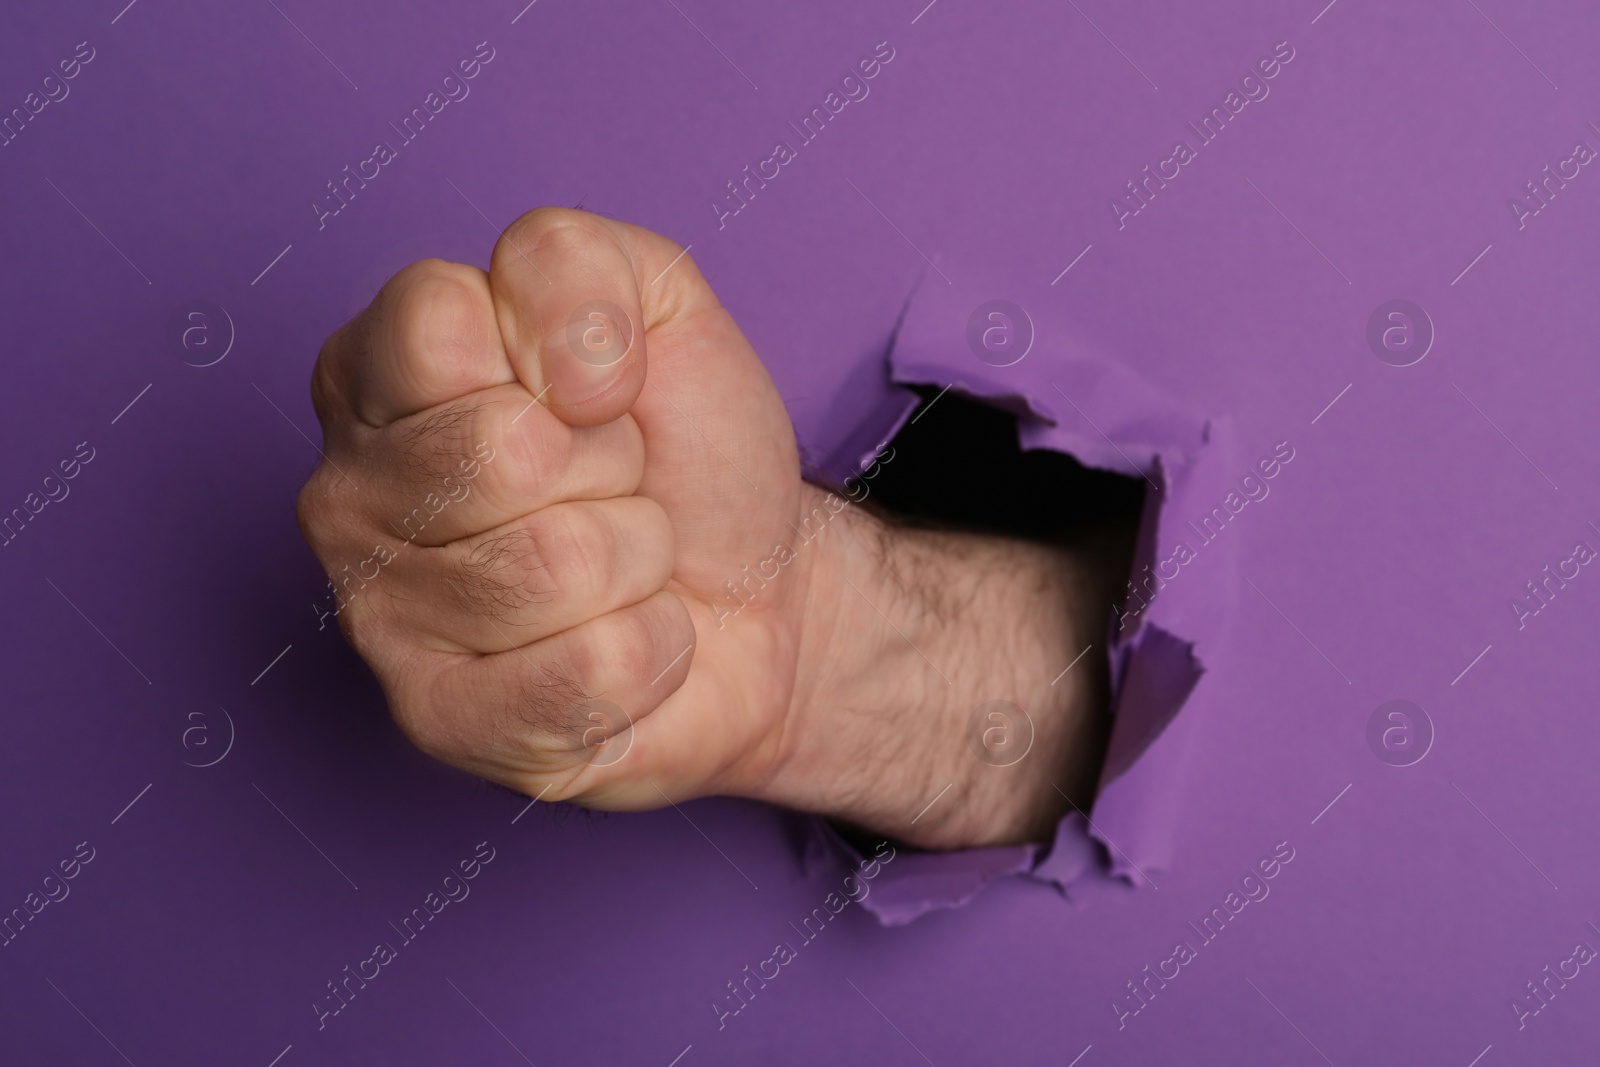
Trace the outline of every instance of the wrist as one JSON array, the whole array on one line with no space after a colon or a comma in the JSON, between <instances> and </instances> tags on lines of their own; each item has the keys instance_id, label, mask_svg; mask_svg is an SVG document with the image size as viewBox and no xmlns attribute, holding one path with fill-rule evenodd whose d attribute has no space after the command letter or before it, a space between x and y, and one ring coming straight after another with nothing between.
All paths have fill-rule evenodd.
<instances>
[{"instance_id":1,"label":"wrist","mask_svg":"<svg viewBox=\"0 0 1600 1067\"><path fill-rule=\"evenodd\" d=\"M798 660L793 695L768 773L757 792L762 799L835 817L925 848L956 848L1046 840L1071 803L1086 808L1092 798L1108 727L1104 630L1111 586L1087 558L1068 550L995 537L896 526L809 484L802 487L802 517L794 529L802 586L797 602Z\"/></svg>"}]
</instances>

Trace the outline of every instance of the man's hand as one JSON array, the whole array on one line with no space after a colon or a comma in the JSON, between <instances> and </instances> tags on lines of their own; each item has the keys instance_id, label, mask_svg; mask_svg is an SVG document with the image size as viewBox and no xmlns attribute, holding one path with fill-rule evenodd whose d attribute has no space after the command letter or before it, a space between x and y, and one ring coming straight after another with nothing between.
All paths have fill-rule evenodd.
<instances>
[{"instance_id":1,"label":"man's hand","mask_svg":"<svg viewBox=\"0 0 1600 1067\"><path fill-rule=\"evenodd\" d=\"M915 843L947 847L1040 838L1072 797L1085 803L1101 746L1103 667L1080 665L1070 685L1049 680L1105 628L1106 585L1064 552L997 539L900 531L801 481L793 432L780 398L753 350L682 248L651 232L577 211L540 208L516 222L496 245L489 272L431 259L406 269L324 346L312 383L327 454L298 501L302 530L335 582L342 631L379 676L398 724L424 752L530 795L611 809L642 809L710 793L750 796L843 818ZM992 698L1025 706L1038 733L1028 757L1007 768L981 758L984 726L972 714Z\"/></svg>"}]
</instances>

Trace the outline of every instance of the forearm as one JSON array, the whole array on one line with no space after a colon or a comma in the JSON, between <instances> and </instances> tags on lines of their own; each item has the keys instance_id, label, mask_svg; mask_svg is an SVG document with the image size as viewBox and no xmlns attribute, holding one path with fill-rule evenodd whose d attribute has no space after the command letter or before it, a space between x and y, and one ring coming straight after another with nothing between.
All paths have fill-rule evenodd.
<instances>
[{"instance_id":1,"label":"forearm","mask_svg":"<svg viewBox=\"0 0 1600 1067\"><path fill-rule=\"evenodd\" d=\"M896 527L852 505L833 515L821 490L806 486L804 507L832 514L826 528L806 543L805 596L810 607L802 627L794 697L762 799L837 817L927 848L967 847L1046 839L1070 804L1089 806L1108 730L1106 668L1102 649L1111 585L1087 557L1063 549L994 537Z\"/></svg>"}]
</instances>

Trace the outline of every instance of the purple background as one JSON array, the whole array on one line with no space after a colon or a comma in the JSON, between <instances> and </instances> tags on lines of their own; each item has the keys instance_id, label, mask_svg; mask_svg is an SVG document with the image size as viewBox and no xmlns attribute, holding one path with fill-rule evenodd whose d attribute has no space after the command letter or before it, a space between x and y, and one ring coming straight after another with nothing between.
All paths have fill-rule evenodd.
<instances>
[{"instance_id":1,"label":"purple background","mask_svg":"<svg viewBox=\"0 0 1600 1067\"><path fill-rule=\"evenodd\" d=\"M135 2L16 5L0 18L0 113L8 113L85 39L96 56L0 155L1 322L0 512L10 513L84 440L96 456L0 555L6 614L0 914L10 913L83 840L96 857L0 954L0 1059L7 1063L644 1063L1055 1063L1455 1064L1573 1063L1600 1038L1600 977L1588 966L1520 1030L1510 1002L1581 940L1600 947L1596 687L1600 581L1587 567L1520 631L1509 601L1581 539L1597 547L1595 287L1600 184L1588 165L1520 229L1507 202L1581 140L1600 147L1595 11L1582 3L1161 3L772 5L573 2L340 4ZM840 883L843 867L802 863L796 820L753 803L714 799L663 812L599 818L524 802L425 759L396 733L365 667L313 613L325 579L294 527L293 496L318 457L306 383L319 343L403 263L430 254L484 263L497 231L529 206L581 203L683 241L773 371L809 457L822 463L883 433L896 409L886 355L914 287L924 364L1075 425L1049 383L1076 354L1111 360L1228 429L1233 478L1285 440L1297 457L1227 530L1231 555L1202 555L1177 581L1208 672L1183 710L1170 863L1143 889L1106 876L1074 883L1070 901L1040 882L1002 878L969 905L890 928L852 906L720 1032L709 1004ZM884 39L896 57L794 162L721 230L709 202ZM322 1032L309 1005L485 839L496 860ZM1107 204L1283 40L1296 58L1123 229ZM496 59L323 230L309 205L482 40ZM1281 840L1296 859L1121 1030L1113 1003ZM975 304L998 296L1027 308L1040 334L1024 362L994 371L969 352L961 329ZM1366 345L1367 316L1394 297L1426 308L1438 339L1416 366L1386 366ZM1420 703L1437 733L1426 759L1397 769L1368 749L1367 717L1391 698ZM237 339L215 366L171 343L168 322L198 298L224 307Z\"/></svg>"}]
</instances>

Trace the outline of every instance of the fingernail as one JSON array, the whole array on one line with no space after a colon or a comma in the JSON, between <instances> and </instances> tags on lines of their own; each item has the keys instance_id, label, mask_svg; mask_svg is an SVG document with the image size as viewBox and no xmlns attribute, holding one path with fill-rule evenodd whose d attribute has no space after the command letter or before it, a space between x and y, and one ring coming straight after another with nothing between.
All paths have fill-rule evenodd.
<instances>
[{"instance_id":1,"label":"fingernail","mask_svg":"<svg viewBox=\"0 0 1600 1067\"><path fill-rule=\"evenodd\" d=\"M544 370L557 400L562 404L573 405L587 401L602 392L616 380L621 365L631 352L634 341L634 330L630 316L616 304L605 300L588 301L573 312L559 343L548 347Z\"/></svg>"}]
</instances>

